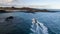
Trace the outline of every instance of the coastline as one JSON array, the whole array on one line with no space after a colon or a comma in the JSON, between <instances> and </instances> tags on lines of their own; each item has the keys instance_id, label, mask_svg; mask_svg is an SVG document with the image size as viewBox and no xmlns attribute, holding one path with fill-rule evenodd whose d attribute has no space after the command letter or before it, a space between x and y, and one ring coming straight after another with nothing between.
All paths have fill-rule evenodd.
<instances>
[{"instance_id":1,"label":"coastline","mask_svg":"<svg viewBox=\"0 0 60 34\"><path fill-rule=\"evenodd\" d=\"M19 8L11 7L0 7L0 11L3 10L8 12L11 11L23 11L34 12L48 12L48 10L44 9L43 10L39 9L32 8L26 7Z\"/></svg>"}]
</instances>

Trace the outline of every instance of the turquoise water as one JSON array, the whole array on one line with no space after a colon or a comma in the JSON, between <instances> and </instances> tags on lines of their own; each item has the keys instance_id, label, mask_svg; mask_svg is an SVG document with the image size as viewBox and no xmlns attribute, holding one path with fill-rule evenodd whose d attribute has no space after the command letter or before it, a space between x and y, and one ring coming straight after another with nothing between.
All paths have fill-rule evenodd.
<instances>
[{"instance_id":1,"label":"turquoise water","mask_svg":"<svg viewBox=\"0 0 60 34\"><path fill-rule=\"evenodd\" d=\"M47 28L48 34L60 34L60 12L42 12L30 13L18 12L14 12L10 13L1 13L0 16L0 33L11 34L29 34L33 32L34 31L32 31L29 29L33 27L31 27L32 23L32 19L34 18L38 20L40 22ZM14 20L13 18L12 23L10 22L6 22L5 19L6 18L10 16L14 16ZM7 23L8 23L8 24L7 25ZM40 28L40 27L39 26L39 28ZM43 27L42 26L42 28L43 28ZM43 33L42 32L42 34L43 34Z\"/></svg>"}]
</instances>

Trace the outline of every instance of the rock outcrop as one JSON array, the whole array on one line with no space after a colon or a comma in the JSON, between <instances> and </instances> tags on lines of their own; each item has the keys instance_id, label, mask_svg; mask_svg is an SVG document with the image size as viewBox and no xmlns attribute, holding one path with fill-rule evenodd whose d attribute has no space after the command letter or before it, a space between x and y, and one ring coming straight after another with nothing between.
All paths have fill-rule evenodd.
<instances>
[{"instance_id":1,"label":"rock outcrop","mask_svg":"<svg viewBox=\"0 0 60 34\"><path fill-rule=\"evenodd\" d=\"M8 21L14 19L14 17L12 16L10 16L6 18L5 21Z\"/></svg>"},{"instance_id":2,"label":"rock outcrop","mask_svg":"<svg viewBox=\"0 0 60 34\"><path fill-rule=\"evenodd\" d=\"M5 13L7 11L3 10L0 10L0 13Z\"/></svg>"}]
</instances>

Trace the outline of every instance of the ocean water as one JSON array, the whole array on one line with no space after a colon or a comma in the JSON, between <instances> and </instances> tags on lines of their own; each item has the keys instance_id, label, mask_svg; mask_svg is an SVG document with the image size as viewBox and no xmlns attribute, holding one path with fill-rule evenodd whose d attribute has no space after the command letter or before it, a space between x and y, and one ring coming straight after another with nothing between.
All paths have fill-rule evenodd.
<instances>
[{"instance_id":1,"label":"ocean water","mask_svg":"<svg viewBox=\"0 0 60 34\"><path fill-rule=\"evenodd\" d=\"M0 34L60 34L60 12L38 12L32 13L18 12L14 12L10 13L0 13ZM6 18L10 16L13 16L15 18L11 20L9 21L5 21ZM34 23L32 20L33 18L36 19L37 23Z\"/></svg>"}]
</instances>

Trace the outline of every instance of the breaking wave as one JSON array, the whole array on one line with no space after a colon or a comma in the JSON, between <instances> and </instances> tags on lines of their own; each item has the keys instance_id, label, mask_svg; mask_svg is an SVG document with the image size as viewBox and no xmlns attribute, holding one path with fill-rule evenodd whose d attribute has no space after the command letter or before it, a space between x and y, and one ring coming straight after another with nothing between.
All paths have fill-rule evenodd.
<instances>
[{"instance_id":1,"label":"breaking wave","mask_svg":"<svg viewBox=\"0 0 60 34\"><path fill-rule=\"evenodd\" d=\"M33 18L32 20L31 31L34 32L29 34L49 34L48 31L48 29L44 24Z\"/></svg>"}]
</instances>

